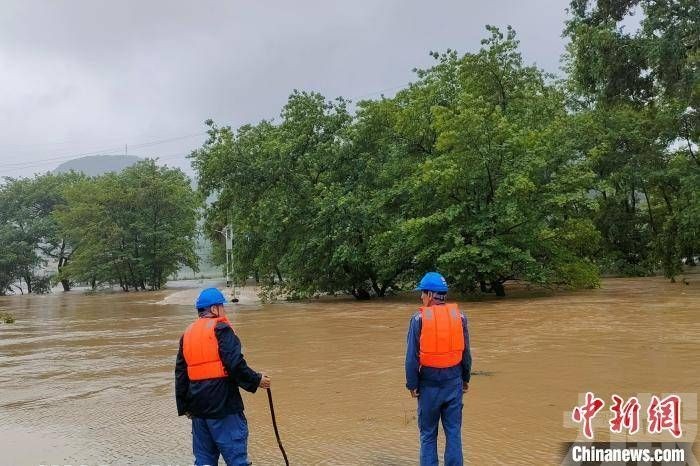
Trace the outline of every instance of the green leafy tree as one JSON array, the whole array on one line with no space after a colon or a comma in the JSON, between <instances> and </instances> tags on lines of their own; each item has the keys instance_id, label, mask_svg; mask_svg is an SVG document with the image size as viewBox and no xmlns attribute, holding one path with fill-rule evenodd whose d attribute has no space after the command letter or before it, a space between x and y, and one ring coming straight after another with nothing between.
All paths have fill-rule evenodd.
<instances>
[{"instance_id":1,"label":"green leafy tree","mask_svg":"<svg viewBox=\"0 0 700 466\"><path fill-rule=\"evenodd\" d=\"M21 292L22 290L18 283L21 279L26 279L27 275L37 267L40 261L33 248L33 244L27 241L26 237L20 229L13 225L5 223L0 225L0 241L3 246L0 255L0 296L4 296L9 292L16 290Z\"/></svg>"},{"instance_id":2,"label":"green leafy tree","mask_svg":"<svg viewBox=\"0 0 700 466\"><path fill-rule=\"evenodd\" d=\"M204 194L216 198L207 213L210 234L218 240L221 228L230 222L235 232L234 257L241 279L253 273L285 285L288 291L301 294L346 291L357 297L381 296L427 269L439 266L463 291L478 288L503 294L506 280L525 279L539 283L596 286L598 269L589 259L599 237L589 218L596 204L587 193L593 175L586 160L565 139L570 135L564 95L537 69L523 65L512 29L505 35L493 27L480 52L459 57L455 51L435 55L436 66L416 72L419 80L393 98L361 102L354 118L348 114L345 101L327 102L318 94L293 92L277 123L266 121L236 131L210 123L210 140L192 155Z\"/></svg>"},{"instance_id":3,"label":"green leafy tree","mask_svg":"<svg viewBox=\"0 0 700 466\"><path fill-rule=\"evenodd\" d=\"M72 174L54 174L49 173L31 178L17 179L7 178L0 190L0 222L4 230L4 240L7 269L13 268L16 273L4 275L12 282L23 280L29 293L40 291L45 293L48 289L46 279L40 275L40 269L50 261L55 261L60 271L67 262L73 249L62 236L55 221L52 216L52 212L65 203L62 192L67 186L79 179L80 175ZM63 281L64 289L69 290L70 283Z\"/></svg>"},{"instance_id":4,"label":"green leafy tree","mask_svg":"<svg viewBox=\"0 0 700 466\"><path fill-rule=\"evenodd\" d=\"M697 233L699 222L697 206L700 163L697 156L700 37L700 3L690 0L636 0L600 1L576 0L571 3L571 14L565 32L571 39L567 63L573 108L582 126L580 150L587 155L597 176L596 190L601 199L601 208L594 222L603 235L608 268L622 273L645 274L661 269L670 279L680 272L683 260L692 265L699 246ZM642 17L640 30L628 32L622 26L623 19L638 7Z\"/></svg>"},{"instance_id":5,"label":"green leafy tree","mask_svg":"<svg viewBox=\"0 0 700 466\"><path fill-rule=\"evenodd\" d=\"M437 62L431 69L417 71L420 80L390 100L363 103L359 121L387 122L385 132L367 132L361 139L371 139L373 134L379 134L380 140L373 154L392 154L381 183L389 187L382 192L387 208L397 211L396 222L382 235L383 254L411 262L415 271L439 268L462 290L475 290L504 294L503 284L509 280L522 279L537 283L593 286L597 285L597 269L590 259L597 241L597 233L588 219L596 204L587 195L587 184L593 175L587 165L566 142L569 121L562 93L537 69L523 65L512 28L505 34L489 26L490 35L478 53L460 56L454 51L433 55Z\"/></svg>"},{"instance_id":6,"label":"green leafy tree","mask_svg":"<svg viewBox=\"0 0 700 466\"><path fill-rule=\"evenodd\" d=\"M351 119L343 99L328 102L317 93L294 92L282 111L280 124L265 121L255 126L245 125L235 133L228 127L220 128L210 122L210 139L203 148L193 153L193 163L199 174L199 184L205 195L215 194L216 198L207 214L209 233L217 240L222 227L231 222L234 232L234 260L240 279L253 273L268 283L282 284L288 292L304 295L320 292L345 291L361 298L369 297L370 291L383 296L400 271L385 272L385 266L370 251L372 231L377 229L374 207L357 188L357 181L364 174L351 151Z\"/></svg>"},{"instance_id":7,"label":"green leafy tree","mask_svg":"<svg viewBox=\"0 0 700 466\"><path fill-rule=\"evenodd\" d=\"M199 198L192 189L188 178L178 169L158 166L153 159L137 163L117 174L109 173L99 177L82 179L65 191L67 206L55 214L62 231L76 247L70 262L61 272L62 278L90 284L119 284L124 291L142 289L159 289L166 283L167 277L183 265L196 269L198 261L194 252L196 229L197 210L200 204Z\"/></svg>"},{"instance_id":8,"label":"green leafy tree","mask_svg":"<svg viewBox=\"0 0 700 466\"><path fill-rule=\"evenodd\" d=\"M4 294L11 290L13 285L17 285L17 289L22 290L17 283L23 280L26 282L28 293L32 291L32 284L35 271L41 264L42 260L38 253L37 248L41 235L41 229L31 211L31 207L25 201L30 197L32 181L27 179L14 179L6 178L5 182L0 190L0 240L3 246L0 256L0 293Z\"/></svg>"}]
</instances>

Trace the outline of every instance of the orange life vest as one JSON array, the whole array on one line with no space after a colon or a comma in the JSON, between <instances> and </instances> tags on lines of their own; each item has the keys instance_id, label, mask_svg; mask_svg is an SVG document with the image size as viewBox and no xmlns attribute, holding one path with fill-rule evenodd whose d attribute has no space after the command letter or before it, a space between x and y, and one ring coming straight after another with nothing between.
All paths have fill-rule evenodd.
<instances>
[{"instance_id":1,"label":"orange life vest","mask_svg":"<svg viewBox=\"0 0 700 466\"><path fill-rule=\"evenodd\" d=\"M187 372L190 380L200 380L227 377L227 372L220 358L218 342L215 332L215 327L220 321L231 325L226 317L219 317L217 318L198 318L194 323L190 324L184 334L183 341L183 352L185 360L187 364Z\"/></svg>"},{"instance_id":2,"label":"orange life vest","mask_svg":"<svg viewBox=\"0 0 700 466\"><path fill-rule=\"evenodd\" d=\"M421 366L437 368L445 368L454 366L460 363L465 346L462 318L460 311L455 303L446 303L446 304L420 308L422 320L420 343L419 361Z\"/></svg>"}]
</instances>

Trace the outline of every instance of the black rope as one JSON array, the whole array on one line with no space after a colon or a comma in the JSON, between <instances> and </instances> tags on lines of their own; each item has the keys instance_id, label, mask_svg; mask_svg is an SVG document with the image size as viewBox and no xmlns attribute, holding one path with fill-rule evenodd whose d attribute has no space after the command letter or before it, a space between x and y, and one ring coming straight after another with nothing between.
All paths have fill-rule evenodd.
<instances>
[{"instance_id":1,"label":"black rope","mask_svg":"<svg viewBox=\"0 0 700 466\"><path fill-rule=\"evenodd\" d=\"M274 409L272 397L270 388L267 388L267 393L269 405L275 434L278 445L281 452L284 458L285 464L287 466L289 466L289 462L285 451L281 441L279 433L275 414Z\"/></svg>"}]
</instances>

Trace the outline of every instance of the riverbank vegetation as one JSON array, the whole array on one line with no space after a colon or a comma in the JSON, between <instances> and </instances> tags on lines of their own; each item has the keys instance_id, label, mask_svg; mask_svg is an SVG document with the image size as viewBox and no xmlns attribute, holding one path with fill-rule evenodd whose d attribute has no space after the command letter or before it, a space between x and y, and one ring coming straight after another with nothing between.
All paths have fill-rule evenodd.
<instances>
[{"instance_id":1,"label":"riverbank vegetation","mask_svg":"<svg viewBox=\"0 0 700 466\"><path fill-rule=\"evenodd\" d=\"M191 155L202 193L216 199L206 211L207 230L221 252L220 230L229 223L234 231L233 258L238 279L253 276L292 295L348 292L361 299L411 284L424 270L439 269L458 290L504 293L504 283L515 279L548 286L597 287L600 272L639 276L661 272L671 279L700 251L700 167L697 153L698 127L700 5L689 0L596 2L573 0L564 33L570 40L564 63L567 75L559 80L523 62L515 32L488 26L480 51L432 53L434 66L416 71L416 80L392 97L360 101L354 106L343 97L330 101L316 92L293 91L278 118L234 129L208 121L209 140ZM621 24L633 10L641 19L640 30L627 32Z\"/></svg>"},{"instance_id":2,"label":"riverbank vegetation","mask_svg":"<svg viewBox=\"0 0 700 466\"><path fill-rule=\"evenodd\" d=\"M45 269L50 262L57 272L51 279L60 283L67 292L73 283L90 284L93 288L103 285L119 285L124 291L162 288L169 276L180 266L197 267L194 243L200 198L191 188L190 180L181 170L158 166L154 160L144 160L120 172L94 177L87 177L76 173L40 175L30 179L5 179L0 188L0 241L3 246L0 250L0 293L23 291L21 283L29 293L46 292L51 288Z\"/></svg>"},{"instance_id":3,"label":"riverbank vegetation","mask_svg":"<svg viewBox=\"0 0 700 466\"><path fill-rule=\"evenodd\" d=\"M34 293L45 293L51 288L48 278L43 272L43 267L48 261L56 262L56 267L60 271L70 258L71 248L59 228L53 213L61 206L65 205L64 188L80 179L80 175L74 173L57 175L49 173L34 178L14 179L5 179L0 188L0 245L0 296L10 291ZM70 287L69 280L65 279L61 282L67 291Z\"/></svg>"}]
</instances>

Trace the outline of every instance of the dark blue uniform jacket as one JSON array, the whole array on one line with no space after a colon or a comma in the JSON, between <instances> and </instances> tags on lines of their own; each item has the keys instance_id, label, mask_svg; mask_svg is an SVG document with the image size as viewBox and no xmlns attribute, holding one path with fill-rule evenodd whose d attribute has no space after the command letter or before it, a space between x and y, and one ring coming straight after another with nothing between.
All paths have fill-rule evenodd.
<instances>
[{"instance_id":1,"label":"dark blue uniform jacket","mask_svg":"<svg viewBox=\"0 0 700 466\"><path fill-rule=\"evenodd\" d=\"M209 379L198 381L190 381L187 372L187 364L183 354L183 340L181 336L175 369L175 390L178 415L189 413L194 417L209 418L221 418L228 415L242 412L244 408L239 388L254 393L258 388L262 375L251 369L247 364L243 356L240 340L227 323L218 323L215 330L221 360L228 373L228 378Z\"/></svg>"}]
</instances>

